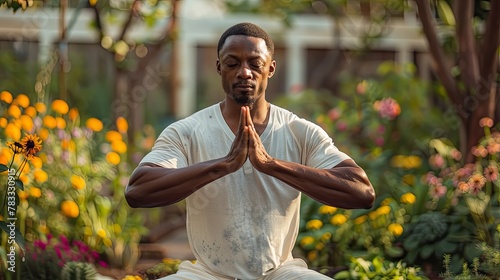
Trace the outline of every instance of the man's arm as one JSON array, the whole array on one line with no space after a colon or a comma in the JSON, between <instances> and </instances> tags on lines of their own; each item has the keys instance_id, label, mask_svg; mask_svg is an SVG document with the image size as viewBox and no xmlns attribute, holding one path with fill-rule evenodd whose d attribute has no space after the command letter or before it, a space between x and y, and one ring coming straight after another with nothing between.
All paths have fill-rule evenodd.
<instances>
[{"instance_id":1,"label":"man's arm","mask_svg":"<svg viewBox=\"0 0 500 280\"><path fill-rule=\"evenodd\" d=\"M330 169L318 169L292 162L288 162L272 158L266 151L250 120L249 129L250 133L249 152L249 157L252 164L259 171L274 177L286 183L296 189L325 204L346 209L361 208L368 208L372 207L375 199L375 192L364 170L357 165L352 159L347 159Z\"/></svg>"},{"instance_id":2,"label":"man's arm","mask_svg":"<svg viewBox=\"0 0 500 280\"><path fill-rule=\"evenodd\" d=\"M127 201L131 207L153 207L169 205L177 202L185 198L207 184L215 180L238 170L243 165L247 158L248 154L249 129L246 117L240 117L240 122L237 135L227 156L221 158L195 164L190 166L179 168L166 168L150 163L139 165L132 173L125 191L125 196ZM248 108L242 108L242 116L246 116Z\"/></svg>"}]
</instances>

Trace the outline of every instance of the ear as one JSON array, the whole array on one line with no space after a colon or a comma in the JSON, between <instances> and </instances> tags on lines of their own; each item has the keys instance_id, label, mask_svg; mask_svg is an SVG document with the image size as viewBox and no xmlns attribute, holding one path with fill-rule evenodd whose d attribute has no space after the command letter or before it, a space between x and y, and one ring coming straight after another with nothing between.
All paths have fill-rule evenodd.
<instances>
[{"instance_id":1,"label":"ear","mask_svg":"<svg viewBox=\"0 0 500 280\"><path fill-rule=\"evenodd\" d=\"M220 75L221 73L221 68L220 61L221 60L217 59L216 64L216 69L218 74Z\"/></svg>"},{"instance_id":2,"label":"ear","mask_svg":"<svg viewBox=\"0 0 500 280\"><path fill-rule=\"evenodd\" d=\"M269 73L268 78L270 78L274 75L276 68L276 62L277 61L273 60L272 61L269 68Z\"/></svg>"}]
</instances>

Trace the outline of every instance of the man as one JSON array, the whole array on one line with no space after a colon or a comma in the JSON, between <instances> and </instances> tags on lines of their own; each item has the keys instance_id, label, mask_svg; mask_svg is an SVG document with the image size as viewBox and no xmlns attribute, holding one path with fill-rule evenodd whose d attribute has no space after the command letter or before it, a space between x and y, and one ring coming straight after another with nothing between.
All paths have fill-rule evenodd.
<instances>
[{"instance_id":1,"label":"man","mask_svg":"<svg viewBox=\"0 0 500 280\"><path fill-rule=\"evenodd\" d=\"M187 233L197 263L182 262L177 273L165 279L283 279L331 279L308 268L302 259L294 259L291 253L299 230L299 212L301 192L325 204L345 208L367 208L372 207L375 195L373 188L364 171L348 156L337 149L327 134L320 127L266 101L265 93L268 80L275 73L274 44L266 32L257 26L249 23L242 23L231 27L223 33L219 41L216 68L221 77L222 87L226 95L224 100L170 125L160 135L150 153L146 155L132 175L126 190L127 201L133 207L154 207L171 204L186 198L187 216Z\"/></svg>"}]
</instances>

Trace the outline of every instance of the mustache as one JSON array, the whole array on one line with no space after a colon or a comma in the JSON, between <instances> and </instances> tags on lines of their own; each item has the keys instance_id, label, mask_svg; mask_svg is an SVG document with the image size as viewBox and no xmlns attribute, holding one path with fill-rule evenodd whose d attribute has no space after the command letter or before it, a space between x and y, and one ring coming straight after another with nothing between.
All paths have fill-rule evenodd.
<instances>
[{"instance_id":1,"label":"mustache","mask_svg":"<svg viewBox=\"0 0 500 280\"><path fill-rule=\"evenodd\" d=\"M255 88L255 83L251 82L237 82L233 84L233 87L250 87Z\"/></svg>"}]
</instances>

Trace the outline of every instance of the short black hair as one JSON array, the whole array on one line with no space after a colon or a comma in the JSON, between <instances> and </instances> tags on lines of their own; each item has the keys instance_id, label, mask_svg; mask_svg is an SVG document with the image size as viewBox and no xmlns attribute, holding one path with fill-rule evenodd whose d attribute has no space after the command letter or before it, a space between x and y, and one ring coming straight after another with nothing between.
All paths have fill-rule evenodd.
<instances>
[{"instance_id":1,"label":"short black hair","mask_svg":"<svg viewBox=\"0 0 500 280\"><path fill-rule=\"evenodd\" d=\"M268 50L272 58L274 58L274 44L271 38L268 33L258 26L254 24L246 22L244 22L235 25L227 29L221 36L218 43L217 51L217 55L219 58L219 53L228 37L234 35L241 35L255 37L263 39L265 42Z\"/></svg>"}]
</instances>

